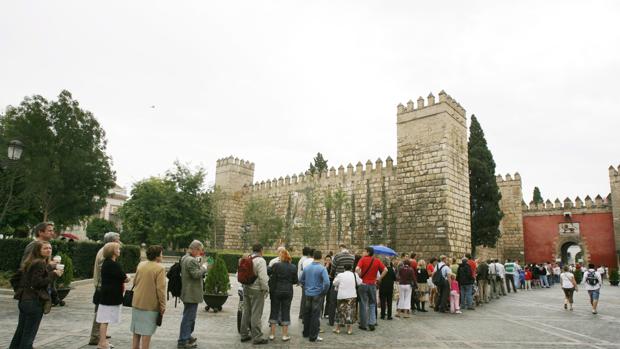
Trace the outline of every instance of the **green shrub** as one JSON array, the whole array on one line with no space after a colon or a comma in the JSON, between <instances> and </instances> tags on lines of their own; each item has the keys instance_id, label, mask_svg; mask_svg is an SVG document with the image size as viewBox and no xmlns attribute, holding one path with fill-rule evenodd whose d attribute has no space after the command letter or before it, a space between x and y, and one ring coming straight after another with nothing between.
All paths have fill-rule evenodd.
<instances>
[{"instance_id":1,"label":"green shrub","mask_svg":"<svg viewBox=\"0 0 620 349\"><path fill-rule=\"evenodd\" d=\"M118 260L121 265L125 273L134 273L141 259L141 250L139 246L133 245L123 245L121 249L121 254Z\"/></svg>"},{"instance_id":2,"label":"green shrub","mask_svg":"<svg viewBox=\"0 0 620 349\"><path fill-rule=\"evenodd\" d=\"M615 281L613 282L620 281L620 275L618 269L610 269L609 274L609 280L610 282Z\"/></svg>"},{"instance_id":3,"label":"green shrub","mask_svg":"<svg viewBox=\"0 0 620 349\"><path fill-rule=\"evenodd\" d=\"M88 241L82 242L74 243L74 247L71 255L73 260L74 268L75 275L81 278L87 279L92 278L93 274L94 264L96 255L99 250L103 245L102 243L98 243Z\"/></svg>"},{"instance_id":4,"label":"green shrub","mask_svg":"<svg viewBox=\"0 0 620 349\"><path fill-rule=\"evenodd\" d=\"M65 253L60 253L58 254L62 259L60 264L64 264L64 272L61 277L57 279L56 283L59 288L69 288L74 278L74 269L72 259L70 256Z\"/></svg>"},{"instance_id":5,"label":"green shrub","mask_svg":"<svg viewBox=\"0 0 620 349\"><path fill-rule=\"evenodd\" d=\"M228 290L230 290L230 282L227 269L226 264L220 256L216 256L214 265L210 269L205 280L204 289L204 294L215 295L223 295L228 294Z\"/></svg>"},{"instance_id":6,"label":"green shrub","mask_svg":"<svg viewBox=\"0 0 620 349\"><path fill-rule=\"evenodd\" d=\"M32 240L28 239L0 239L0 254L3 258L0 258L0 270L2 271L13 272L19 269L24 249Z\"/></svg>"}]
</instances>

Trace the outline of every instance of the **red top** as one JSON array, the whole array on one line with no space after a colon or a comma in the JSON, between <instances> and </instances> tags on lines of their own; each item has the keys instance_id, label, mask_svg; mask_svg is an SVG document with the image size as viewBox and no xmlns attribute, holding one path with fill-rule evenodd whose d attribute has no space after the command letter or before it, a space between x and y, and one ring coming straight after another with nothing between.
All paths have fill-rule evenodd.
<instances>
[{"instance_id":1,"label":"red top","mask_svg":"<svg viewBox=\"0 0 620 349\"><path fill-rule=\"evenodd\" d=\"M477 267L477 266L476 262L472 259L468 259L467 262L470 267L472 275L473 278L476 279Z\"/></svg>"},{"instance_id":2,"label":"red top","mask_svg":"<svg viewBox=\"0 0 620 349\"><path fill-rule=\"evenodd\" d=\"M525 271L525 280L532 280L532 272L530 270L526 270L528 271Z\"/></svg>"},{"instance_id":3,"label":"red top","mask_svg":"<svg viewBox=\"0 0 620 349\"><path fill-rule=\"evenodd\" d=\"M416 270L417 268L418 263L417 263L416 259L412 259L410 262L410 265L412 269Z\"/></svg>"},{"instance_id":4,"label":"red top","mask_svg":"<svg viewBox=\"0 0 620 349\"><path fill-rule=\"evenodd\" d=\"M362 280L363 284L373 285L376 283L377 277L377 272L382 272L385 268L382 262L377 258L369 256L363 256L359 261L357 265L360 269L360 275L363 275ZM372 260L372 265L370 264Z\"/></svg>"},{"instance_id":5,"label":"red top","mask_svg":"<svg viewBox=\"0 0 620 349\"><path fill-rule=\"evenodd\" d=\"M433 264L429 263L426 267L426 269L429 275L433 275L431 274L433 273L435 268L434 268Z\"/></svg>"}]
</instances>

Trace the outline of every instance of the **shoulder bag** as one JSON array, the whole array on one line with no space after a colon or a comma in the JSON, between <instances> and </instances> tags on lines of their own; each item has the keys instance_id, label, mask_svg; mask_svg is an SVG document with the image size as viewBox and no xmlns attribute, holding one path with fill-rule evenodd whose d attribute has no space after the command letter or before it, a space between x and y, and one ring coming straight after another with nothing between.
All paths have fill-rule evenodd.
<instances>
[{"instance_id":1,"label":"shoulder bag","mask_svg":"<svg viewBox=\"0 0 620 349\"><path fill-rule=\"evenodd\" d=\"M135 286L135 283L130 290L125 291L123 298L123 306L128 307L132 307L133 295L134 294L133 290Z\"/></svg>"}]
</instances>

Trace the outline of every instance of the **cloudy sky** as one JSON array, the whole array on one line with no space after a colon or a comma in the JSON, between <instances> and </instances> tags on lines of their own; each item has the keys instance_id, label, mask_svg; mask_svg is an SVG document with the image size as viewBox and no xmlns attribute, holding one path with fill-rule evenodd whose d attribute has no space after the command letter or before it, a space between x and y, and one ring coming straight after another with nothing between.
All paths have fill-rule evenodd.
<instances>
[{"instance_id":1,"label":"cloudy sky","mask_svg":"<svg viewBox=\"0 0 620 349\"><path fill-rule=\"evenodd\" d=\"M231 154L256 163L255 181L303 172L319 150L334 167L396 155L396 104L444 89L480 120L497 164L497 173L521 173L525 200L530 201L533 186L539 186L545 198L605 194L609 193L608 166L620 164L620 21L620 4L616 1L527 1L511 2L489 1L229 1L3 1L0 5L0 108L19 103L26 95L39 94L53 100L63 88L69 90L85 109L92 111L105 129L119 184L129 187L137 180L164 173L176 159L207 169L212 183L217 159Z\"/></svg>"}]
</instances>

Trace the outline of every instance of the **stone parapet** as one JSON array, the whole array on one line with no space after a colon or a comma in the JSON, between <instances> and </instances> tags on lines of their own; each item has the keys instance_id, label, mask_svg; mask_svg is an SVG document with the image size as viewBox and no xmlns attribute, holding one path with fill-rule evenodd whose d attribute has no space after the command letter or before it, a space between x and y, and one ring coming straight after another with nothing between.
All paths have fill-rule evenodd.
<instances>
[{"instance_id":1,"label":"stone parapet","mask_svg":"<svg viewBox=\"0 0 620 349\"><path fill-rule=\"evenodd\" d=\"M500 208L503 212L504 216L500 223L501 238L500 236L501 254L500 259L523 259L524 247L524 241L522 195L522 185L520 173L515 173L514 175L506 174L503 178L500 174L495 177L502 197L500 201Z\"/></svg>"},{"instance_id":2,"label":"stone parapet","mask_svg":"<svg viewBox=\"0 0 620 349\"><path fill-rule=\"evenodd\" d=\"M610 165L609 170L610 185L611 189L610 199L612 206L612 210L614 229L616 249L619 256L620 256L620 166L616 167Z\"/></svg>"}]
</instances>

